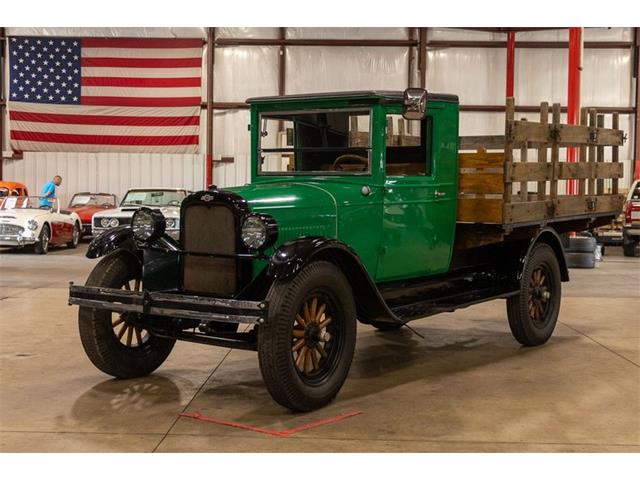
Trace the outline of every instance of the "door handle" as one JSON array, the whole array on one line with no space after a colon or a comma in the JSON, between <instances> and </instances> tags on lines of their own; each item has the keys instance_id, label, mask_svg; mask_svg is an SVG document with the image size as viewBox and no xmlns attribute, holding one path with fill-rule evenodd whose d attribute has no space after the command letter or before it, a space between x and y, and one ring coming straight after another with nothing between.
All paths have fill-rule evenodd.
<instances>
[{"instance_id":1,"label":"door handle","mask_svg":"<svg viewBox=\"0 0 640 480\"><path fill-rule=\"evenodd\" d=\"M446 192L438 191L440 190L435 190L434 195L436 198L440 198L446 196Z\"/></svg>"},{"instance_id":2,"label":"door handle","mask_svg":"<svg viewBox=\"0 0 640 480\"><path fill-rule=\"evenodd\" d=\"M365 185L361 189L361 194L364 196L368 196L372 194L373 193L371 188L370 187Z\"/></svg>"}]
</instances>

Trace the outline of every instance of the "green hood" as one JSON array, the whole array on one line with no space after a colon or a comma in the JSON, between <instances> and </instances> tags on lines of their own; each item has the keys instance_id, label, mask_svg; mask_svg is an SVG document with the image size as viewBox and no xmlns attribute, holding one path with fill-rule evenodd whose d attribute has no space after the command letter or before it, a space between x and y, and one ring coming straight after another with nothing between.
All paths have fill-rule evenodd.
<instances>
[{"instance_id":1,"label":"green hood","mask_svg":"<svg viewBox=\"0 0 640 480\"><path fill-rule=\"evenodd\" d=\"M288 181L283 182L256 184L223 189L235 193L247 200L252 211L271 215L278 223L279 231L277 245L302 236L317 236L336 237L337 208L335 199L327 190L316 184L306 183L293 183Z\"/></svg>"}]
</instances>

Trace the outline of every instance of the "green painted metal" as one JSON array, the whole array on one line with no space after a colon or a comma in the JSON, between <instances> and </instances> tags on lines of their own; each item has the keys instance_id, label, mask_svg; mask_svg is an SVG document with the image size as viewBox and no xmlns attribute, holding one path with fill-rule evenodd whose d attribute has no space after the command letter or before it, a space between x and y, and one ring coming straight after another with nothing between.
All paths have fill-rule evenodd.
<instances>
[{"instance_id":1,"label":"green painted metal","mask_svg":"<svg viewBox=\"0 0 640 480\"><path fill-rule=\"evenodd\" d=\"M385 175L386 115L403 111L401 103L387 99L382 103L378 97L361 95L350 98L318 98L281 102L276 99L251 104L251 184L227 189L245 197L253 211L270 214L277 220L279 227L279 240L266 254L286 242L302 236L316 235L337 238L354 249L375 281L395 280L439 273L449 268L455 233L457 187L458 103L429 101L428 110L433 122L431 154L431 175L419 177L393 177ZM362 175L275 175L262 176L258 175L259 121L261 112L333 108L366 107L371 110L371 173ZM254 269L257 274L265 265L260 261ZM362 195L363 187L368 187L372 194Z\"/></svg>"}]
</instances>

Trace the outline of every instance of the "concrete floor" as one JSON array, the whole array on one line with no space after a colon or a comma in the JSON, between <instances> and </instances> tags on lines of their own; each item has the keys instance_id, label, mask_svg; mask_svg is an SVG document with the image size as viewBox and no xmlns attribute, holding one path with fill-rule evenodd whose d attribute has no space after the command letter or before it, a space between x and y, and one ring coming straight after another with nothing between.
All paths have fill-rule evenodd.
<instances>
[{"instance_id":1,"label":"concrete floor","mask_svg":"<svg viewBox=\"0 0 640 480\"><path fill-rule=\"evenodd\" d=\"M310 451L640 451L640 259L622 258L619 249L612 248L595 270L572 270L572 282L565 285L559 323L549 344L538 348L522 348L510 337L503 300L413 322L411 326L425 336L424 340L406 330L384 334L359 324L357 349L350 375L335 402L320 411L301 415L290 414L271 400L260 377L256 354L179 342L166 363L150 377L133 380L113 380L96 370L85 357L77 332L77 308L66 306L67 281L83 282L95 262L84 258L85 244L77 250L54 249L46 256L4 251L0 254L0 451L173 451L207 452ZM180 412L194 412L280 431L346 412L363 411L361 415L283 439L179 417Z\"/></svg>"}]
</instances>

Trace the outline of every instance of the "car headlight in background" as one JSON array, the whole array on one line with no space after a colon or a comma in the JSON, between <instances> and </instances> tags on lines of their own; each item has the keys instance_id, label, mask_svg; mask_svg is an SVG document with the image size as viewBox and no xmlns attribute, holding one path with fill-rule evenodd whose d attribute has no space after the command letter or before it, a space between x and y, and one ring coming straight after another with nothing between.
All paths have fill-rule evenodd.
<instances>
[{"instance_id":1,"label":"car headlight in background","mask_svg":"<svg viewBox=\"0 0 640 480\"><path fill-rule=\"evenodd\" d=\"M27 222L27 226L29 230L35 231L38 227L38 222L35 220L32 219Z\"/></svg>"},{"instance_id":2,"label":"car headlight in background","mask_svg":"<svg viewBox=\"0 0 640 480\"><path fill-rule=\"evenodd\" d=\"M278 232L276 220L272 216L261 214L251 214L244 219L241 230L241 238L246 247L252 250L257 250L265 248L273 244L277 238Z\"/></svg>"},{"instance_id":3,"label":"car headlight in background","mask_svg":"<svg viewBox=\"0 0 640 480\"><path fill-rule=\"evenodd\" d=\"M141 208L135 212L132 218L131 225L134 236L139 242L150 242L161 237L165 231L166 227L166 221L164 215L158 210L153 210L149 208Z\"/></svg>"},{"instance_id":4,"label":"car headlight in background","mask_svg":"<svg viewBox=\"0 0 640 480\"><path fill-rule=\"evenodd\" d=\"M173 218L166 218L166 228L169 229L176 229L178 224L177 219Z\"/></svg>"},{"instance_id":5,"label":"car headlight in background","mask_svg":"<svg viewBox=\"0 0 640 480\"><path fill-rule=\"evenodd\" d=\"M114 218L104 217L100 219L100 225L104 228L113 228L118 226L119 222L117 218Z\"/></svg>"}]
</instances>

